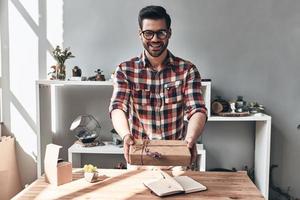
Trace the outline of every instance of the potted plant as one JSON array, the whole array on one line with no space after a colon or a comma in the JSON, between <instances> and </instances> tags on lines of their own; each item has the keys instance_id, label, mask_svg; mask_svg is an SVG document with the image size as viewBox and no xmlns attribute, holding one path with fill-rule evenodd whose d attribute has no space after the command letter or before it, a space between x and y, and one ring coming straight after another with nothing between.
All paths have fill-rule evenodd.
<instances>
[{"instance_id":1,"label":"potted plant","mask_svg":"<svg viewBox=\"0 0 300 200\"><path fill-rule=\"evenodd\" d=\"M84 176L85 180L89 182L93 182L97 181L98 175L97 167L92 165L93 164L87 164L89 165L84 165L84 169L83 167L84 172Z\"/></svg>"},{"instance_id":2,"label":"potted plant","mask_svg":"<svg viewBox=\"0 0 300 200\"><path fill-rule=\"evenodd\" d=\"M67 59L75 57L74 54L73 56L71 51L70 53L70 48L68 48L62 49L58 44L55 49L52 51L52 55L57 62L55 71L54 72L54 77L52 74L52 79L54 79L65 80L66 74L66 69L65 62Z\"/></svg>"}]
</instances>

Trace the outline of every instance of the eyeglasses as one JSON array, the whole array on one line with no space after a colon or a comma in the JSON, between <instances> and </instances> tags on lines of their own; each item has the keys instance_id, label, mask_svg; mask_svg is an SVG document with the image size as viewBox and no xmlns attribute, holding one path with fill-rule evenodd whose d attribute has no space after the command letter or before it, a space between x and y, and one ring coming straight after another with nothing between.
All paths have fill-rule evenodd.
<instances>
[{"instance_id":1,"label":"eyeglasses","mask_svg":"<svg viewBox=\"0 0 300 200\"><path fill-rule=\"evenodd\" d=\"M169 32L167 30L163 29L161 30L156 31L146 30L143 31L139 34L142 34L145 39L147 40L151 40L154 36L156 33L157 38L162 40L167 38Z\"/></svg>"}]
</instances>

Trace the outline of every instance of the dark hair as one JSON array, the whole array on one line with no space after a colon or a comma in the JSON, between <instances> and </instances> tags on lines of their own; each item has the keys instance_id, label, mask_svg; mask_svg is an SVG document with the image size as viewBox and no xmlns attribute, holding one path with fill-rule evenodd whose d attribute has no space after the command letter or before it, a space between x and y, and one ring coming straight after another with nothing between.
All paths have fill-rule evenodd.
<instances>
[{"instance_id":1,"label":"dark hair","mask_svg":"<svg viewBox=\"0 0 300 200\"><path fill-rule=\"evenodd\" d=\"M140 28L142 31L143 21L145 19L151 19L155 20L160 19L165 19L166 25L167 25L167 29L169 29L171 25L171 19L169 15L164 8L160 6L156 6L152 5L151 6L147 6L141 9L139 13L138 20Z\"/></svg>"}]
</instances>

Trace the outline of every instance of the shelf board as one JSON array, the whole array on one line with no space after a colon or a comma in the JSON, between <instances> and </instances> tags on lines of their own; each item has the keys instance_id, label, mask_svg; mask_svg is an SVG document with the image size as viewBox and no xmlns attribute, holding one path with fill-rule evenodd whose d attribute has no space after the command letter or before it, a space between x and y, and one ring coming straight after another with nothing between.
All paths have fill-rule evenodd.
<instances>
[{"instance_id":1,"label":"shelf board","mask_svg":"<svg viewBox=\"0 0 300 200\"><path fill-rule=\"evenodd\" d=\"M73 144L69 149L70 152L75 153L86 153L107 154L123 154L123 149L124 148L113 145L107 144L107 145L91 147L82 147L81 145L77 144Z\"/></svg>"},{"instance_id":2,"label":"shelf board","mask_svg":"<svg viewBox=\"0 0 300 200\"><path fill-rule=\"evenodd\" d=\"M98 85L113 85L112 81L68 81L52 80L39 80L35 82L37 83L35 84L42 85L55 85L60 86L77 85L87 86Z\"/></svg>"},{"instance_id":3,"label":"shelf board","mask_svg":"<svg viewBox=\"0 0 300 200\"><path fill-rule=\"evenodd\" d=\"M252 116L236 117L226 117L216 116L212 116L208 118L208 121L266 121L272 118L268 115L264 114L260 116Z\"/></svg>"},{"instance_id":4,"label":"shelf board","mask_svg":"<svg viewBox=\"0 0 300 200\"><path fill-rule=\"evenodd\" d=\"M113 82L111 81L71 81L65 80L67 81L53 80L38 80L37 79L36 84L43 85L59 85L63 86L74 85L81 85L85 86L94 85L113 85ZM206 86L211 84L211 82L204 81L206 82L202 82L202 86Z\"/></svg>"}]
</instances>

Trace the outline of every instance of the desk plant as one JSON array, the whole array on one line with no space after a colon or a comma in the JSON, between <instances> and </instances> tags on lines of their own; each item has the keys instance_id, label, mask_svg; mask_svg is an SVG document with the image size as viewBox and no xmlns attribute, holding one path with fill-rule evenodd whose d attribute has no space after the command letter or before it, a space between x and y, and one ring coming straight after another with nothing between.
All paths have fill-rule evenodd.
<instances>
[{"instance_id":1,"label":"desk plant","mask_svg":"<svg viewBox=\"0 0 300 200\"><path fill-rule=\"evenodd\" d=\"M70 50L70 48L68 48L62 49L58 44L55 49L52 51L52 55L57 62L57 63L53 72L52 73L52 79L54 79L65 80L66 74L66 70L65 61L68 59L75 57Z\"/></svg>"},{"instance_id":2,"label":"desk plant","mask_svg":"<svg viewBox=\"0 0 300 200\"><path fill-rule=\"evenodd\" d=\"M89 165L84 165L84 168L83 166L85 180L87 180L89 182L95 182L97 180L98 176L98 174L97 167L92 165L93 164L87 164Z\"/></svg>"}]
</instances>

